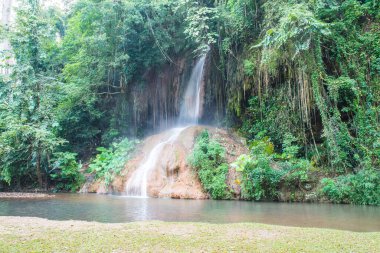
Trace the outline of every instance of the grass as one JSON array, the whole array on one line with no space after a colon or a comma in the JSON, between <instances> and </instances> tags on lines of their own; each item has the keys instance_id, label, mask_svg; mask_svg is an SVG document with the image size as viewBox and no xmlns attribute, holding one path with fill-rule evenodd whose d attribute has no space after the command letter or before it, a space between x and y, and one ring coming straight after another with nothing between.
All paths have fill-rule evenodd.
<instances>
[{"instance_id":1,"label":"grass","mask_svg":"<svg viewBox=\"0 0 380 253\"><path fill-rule=\"evenodd\" d=\"M302 228L278 226L250 223L222 224L194 223L177 223L153 221L149 222L138 222L118 224L106 224L94 222L72 221L53 221L39 218L19 217L0 217L0 252L266 252L380 252L380 232L366 233L314 228Z\"/></svg>"}]
</instances>

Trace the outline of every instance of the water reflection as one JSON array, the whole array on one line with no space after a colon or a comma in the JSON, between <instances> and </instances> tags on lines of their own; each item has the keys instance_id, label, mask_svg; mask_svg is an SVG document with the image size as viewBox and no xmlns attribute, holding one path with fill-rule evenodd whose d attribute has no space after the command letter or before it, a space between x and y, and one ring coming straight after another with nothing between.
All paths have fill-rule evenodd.
<instances>
[{"instance_id":1,"label":"water reflection","mask_svg":"<svg viewBox=\"0 0 380 253\"><path fill-rule=\"evenodd\" d=\"M298 204L276 203L266 203L235 201L187 200L136 198L108 195L84 194L59 194L57 198L44 200L0 200L0 216L32 216L58 220L82 220L104 222L123 222L149 220L206 222L219 223L244 222L254 222L293 226L333 228L356 231L380 231L380 207L320 204Z\"/></svg>"}]
</instances>

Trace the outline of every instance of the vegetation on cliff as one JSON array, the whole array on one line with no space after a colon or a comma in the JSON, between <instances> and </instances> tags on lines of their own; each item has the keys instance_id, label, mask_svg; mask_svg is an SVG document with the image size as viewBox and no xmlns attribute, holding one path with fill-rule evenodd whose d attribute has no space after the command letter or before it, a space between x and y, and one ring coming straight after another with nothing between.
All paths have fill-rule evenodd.
<instances>
[{"instance_id":1,"label":"vegetation on cliff","mask_svg":"<svg viewBox=\"0 0 380 253\"><path fill-rule=\"evenodd\" d=\"M136 141L130 141L127 137L118 143L113 143L109 148L99 147L98 146L97 151L99 152L89 165L88 172L95 174L96 178L104 179L105 185L107 186L111 183L115 176L119 175L122 170L123 170L125 165L130 158L131 154L135 147Z\"/></svg>"},{"instance_id":2,"label":"vegetation on cliff","mask_svg":"<svg viewBox=\"0 0 380 253\"><path fill-rule=\"evenodd\" d=\"M214 199L226 199L230 197L229 195L228 188L226 183L228 171L228 165L226 162L224 155L225 151L223 147L215 140L210 138L208 131L204 130L197 138L193 151L188 158L190 165L197 169L198 175L201 182L206 191L210 193L211 197Z\"/></svg>"},{"instance_id":3,"label":"vegetation on cliff","mask_svg":"<svg viewBox=\"0 0 380 253\"><path fill-rule=\"evenodd\" d=\"M82 179L78 172L81 161L96 155L99 146L112 148L112 143L128 137L142 136L153 128L158 120L178 116L181 88L153 81L150 76L168 66L179 73L186 72L180 59L196 57L209 50L205 73L204 111L214 111L203 116L204 121L235 128L247 138L252 153L240 159L243 193L247 199L276 199L281 183L296 187L310 181L311 176L321 187L321 194L332 201L340 203L379 204L380 156L380 29L380 3L375 0L304 0L298 1L268 0L179 0L140 1L136 0L79 0L64 12L43 8L38 0L24 0L17 12L16 22L11 26L0 29L0 37L10 40L15 64L7 65L9 55L6 51L1 54L1 67L10 70L11 75L1 75L0 83L0 180L13 187L54 185L58 189L76 189ZM220 172L216 177L222 178L226 170L222 161L211 164L209 169L192 159L207 189L219 199L224 195L212 185L215 179L208 174L213 166ZM273 167L273 160L280 164L280 169ZM107 152L105 148L95 161ZM207 145L216 146L211 141Z\"/></svg>"}]
</instances>

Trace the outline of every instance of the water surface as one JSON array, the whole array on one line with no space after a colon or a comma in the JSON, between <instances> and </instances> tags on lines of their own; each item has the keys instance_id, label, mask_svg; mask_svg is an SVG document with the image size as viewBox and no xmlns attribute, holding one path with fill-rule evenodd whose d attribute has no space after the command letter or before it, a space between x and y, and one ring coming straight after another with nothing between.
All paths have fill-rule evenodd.
<instances>
[{"instance_id":1,"label":"water surface","mask_svg":"<svg viewBox=\"0 0 380 253\"><path fill-rule=\"evenodd\" d=\"M55 220L79 220L115 223L148 220L224 223L251 222L289 226L329 228L356 231L380 231L380 207L343 205L324 204L276 203L233 201L193 200L162 199L146 198L130 198L121 196L88 194L58 194L56 198L42 200L38 199L26 200L4 199L0 201L0 216L28 216L45 218Z\"/></svg>"}]
</instances>

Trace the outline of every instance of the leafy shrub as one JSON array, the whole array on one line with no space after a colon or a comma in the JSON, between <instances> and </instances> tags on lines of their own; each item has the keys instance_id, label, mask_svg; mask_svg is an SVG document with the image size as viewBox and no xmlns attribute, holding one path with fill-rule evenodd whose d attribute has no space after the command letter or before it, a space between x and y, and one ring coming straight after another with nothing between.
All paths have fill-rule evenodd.
<instances>
[{"instance_id":1,"label":"leafy shrub","mask_svg":"<svg viewBox=\"0 0 380 253\"><path fill-rule=\"evenodd\" d=\"M268 137L262 137L258 136L250 145L250 154L241 156L235 161L234 165L237 171L242 173L241 195L243 199L256 200L270 199L274 200L278 199L279 190L283 182L288 189L295 190L299 188L300 184L309 180L309 173L312 165L308 160L297 158L299 147L293 144L298 140L290 134L285 134L285 139L282 145L283 149L282 153L278 154L274 152L274 146Z\"/></svg>"},{"instance_id":2,"label":"leafy shrub","mask_svg":"<svg viewBox=\"0 0 380 253\"><path fill-rule=\"evenodd\" d=\"M283 177L285 185L288 189L294 190L298 188L300 184L309 180L309 173L313 166L311 162L308 160L300 158L297 158L300 148L297 144L297 138L290 134L286 132L282 146L282 154L277 155L278 158L282 160L279 163L279 167L286 172Z\"/></svg>"},{"instance_id":3,"label":"leafy shrub","mask_svg":"<svg viewBox=\"0 0 380 253\"><path fill-rule=\"evenodd\" d=\"M283 175L283 171L274 169L270 166L273 160L274 154L274 146L267 137L260 140L254 140L251 145L251 155L241 155L234 164L236 170L242 173L241 194L242 198L252 200L277 199L279 184Z\"/></svg>"},{"instance_id":4,"label":"leafy shrub","mask_svg":"<svg viewBox=\"0 0 380 253\"><path fill-rule=\"evenodd\" d=\"M202 183L207 191L210 193L212 198L215 199L224 199L228 198L228 195L226 190L227 186L226 182L226 176L228 172L228 165L225 163L223 163L217 167L213 169L202 169L198 171L198 174Z\"/></svg>"},{"instance_id":5,"label":"leafy shrub","mask_svg":"<svg viewBox=\"0 0 380 253\"><path fill-rule=\"evenodd\" d=\"M265 157L258 157L257 159L253 159L244 169L242 185L242 198L252 200L252 199L256 200L271 199L277 199L278 193L278 189L279 183L283 174L281 170L276 170L269 166L268 159Z\"/></svg>"},{"instance_id":6,"label":"leafy shrub","mask_svg":"<svg viewBox=\"0 0 380 253\"><path fill-rule=\"evenodd\" d=\"M106 185L110 184L114 178L114 176L119 174L130 157L130 155L134 148L136 143L135 141L131 141L126 138L118 143L113 143L108 149L103 147L98 147L97 150L99 153L89 166L89 172L96 174L96 178L104 178Z\"/></svg>"},{"instance_id":7,"label":"leafy shrub","mask_svg":"<svg viewBox=\"0 0 380 253\"><path fill-rule=\"evenodd\" d=\"M254 70L255 66L253 62L248 60L244 60L243 62L244 72L247 76L253 76L254 74Z\"/></svg>"},{"instance_id":8,"label":"leafy shrub","mask_svg":"<svg viewBox=\"0 0 380 253\"><path fill-rule=\"evenodd\" d=\"M325 178L321 180L322 186L321 192L325 196L330 200L335 203L346 203L361 204L376 205L380 205L380 174L378 171L370 169L364 169L355 174L342 175L334 179L329 178Z\"/></svg>"},{"instance_id":9,"label":"leafy shrub","mask_svg":"<svg viewBox=\"0 0 380 253\"><path fill-rule=\"evenodd\" d=\"M279 163L280 168L284 171L284 176L282 177L283 183L286 188L291 191L299 190L301 187L307 190L310 190L312 186L310 184L302 185L310 181L313 181L310 175L313 166L311 162L305 159L294 159L292 160ZM307 188L310 187L310 189Z\"/></svg>"},{"instance_id":10,"label":"leafy shrub","mask_svg":"<svg viewBox=\"0 0 380 253\"><path fill-rule=\"evenodd\" d=\"M76 159L77 153L62 152L54 153L53 168L50 172L50 177L55 183L55 191L71 191L73 192L78 190L82 184L84 180L84 176L80 173L81 165L77 163Z\"/></svg>"},{"instance_id":11,"label":"leafy shrub","mask_svg":"<svg viewBox=\"0 0 380 253\"><path fill-rule=\"evenodd\" d=\"M225 199L229 198L229 194L227 190L226 178L228 171L228 165L225 161L225 156L224 158L225 150L217 141L210 139L209 133L205 129L198 137L195 144L193 151L188 158L190 165L197 169L200 180L206 191L210 193L210 194L213 199Z\"/></svg>"},{"instance_id":12,"label":"leafy shrub","mask_svg":"<svg viewBox=\"0 0 380 253\"><path fill-rule=\"evenodd\" d=\"M285 159L292 159L297 157L300 148L298 145L294 145L294 143L298 140L291 134L287 133L284 135L284 139L282 145L282 158Z\"/></svg>"},{"instance_id":13,"label":"leafy shrub","mask_svg":"<svg viewBox=\"0 0 380 253\"><path fill-rule=\"evenodd\" d=\"M295 144L298 140L289 134L286 134L282 146L284 151L279 154L274 153L273 145L268 137L254 140L250 146L251 154L240 156L234 164L236 170L242 173L242 198L247 199L259 200L266 199L277 199L279 190L282 185L285 185L287 189L293 191L299 189L303 183L309 182L315 180L311 176L313 171L315 171L314 163L302 158L297 158L299 147ZM371 169L361 169L355 174L342 175L334 179L328 178L322 179L321 183L322 185L321 194L330 200L335 203L346 203L376 205L380 205L380 174L378 170Z\"/></svg>"},{"instance_id":14,"label":"leafy shrub","mask_svg":"<svg viewBox=\"0 0 380 253\"><path fill-rule=\"evenodd\" d=\"M242 119L242 126L240 130L245 137L250 140L259 139L264 135L270 137L271 141L274 144L276 152L281 150L281 146L285 138L286 134L289 134L289 131L299 140L303 141L304 137L300 134L302 129L298 126L302 125L300 118L289 110L291 106L286 96L287 92L286 90L280 90L278 93L262 98L255 96L249 99L249 104Z\"/></svg>"}]
</instances>

